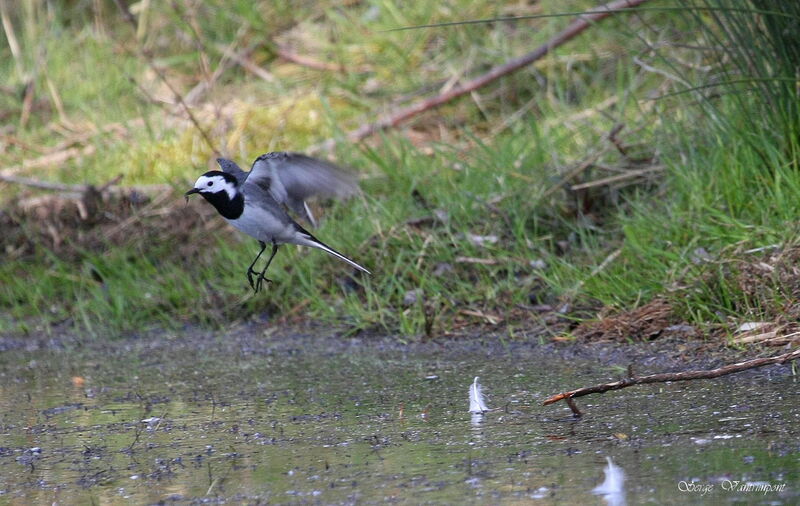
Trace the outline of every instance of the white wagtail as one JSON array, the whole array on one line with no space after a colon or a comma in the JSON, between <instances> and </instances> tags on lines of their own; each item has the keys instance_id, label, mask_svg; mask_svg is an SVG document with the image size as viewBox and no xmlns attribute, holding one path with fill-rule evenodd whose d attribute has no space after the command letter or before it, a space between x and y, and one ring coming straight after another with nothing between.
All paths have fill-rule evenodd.
<instances>
[{"instance_id":1,"label":"white wagtail","mask_svg":"<svg viewBox=\"0 0 800 506\"><path fill-rule=\"evenodd\" d=\"M369 274L368 270L320 241L292 219L283 208L284 204L315 226L315 221L305 201L310 196L346 196L357 192L357 187L352 177L335 165L297 153L274 152L262 155L255 160L249 172L245 172L232 161L224 158L216 159L222 171L209 171L199 177L193 188L185 194L186 198L195 193L200 193L234 227L259 241L261 249L247 270L247 277L251 287L255 292L259 291L264 280L271 282L265 274L280 245L286 243L318 248ZM260 274L253 269L268 243L272 243L272 253ZM254 283L253 275L257 276Z\"/></svg>"}]
</instances>

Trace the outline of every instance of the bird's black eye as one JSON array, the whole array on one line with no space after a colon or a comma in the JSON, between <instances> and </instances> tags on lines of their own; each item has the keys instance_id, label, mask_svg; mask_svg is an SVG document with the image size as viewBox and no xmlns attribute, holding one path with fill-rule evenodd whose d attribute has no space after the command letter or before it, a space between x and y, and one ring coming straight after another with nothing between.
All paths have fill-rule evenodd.
<instances>
[{"instance_id":1,"label":"bird's black eye","mask_svg":"<svg viewBox=\"0 0 800 506\"><path fill-rule=\"evenodd\" d=\"M211 187L213 184L213 182L209 181L207 184L207 186Z\"/></svg>"}]
</instances>

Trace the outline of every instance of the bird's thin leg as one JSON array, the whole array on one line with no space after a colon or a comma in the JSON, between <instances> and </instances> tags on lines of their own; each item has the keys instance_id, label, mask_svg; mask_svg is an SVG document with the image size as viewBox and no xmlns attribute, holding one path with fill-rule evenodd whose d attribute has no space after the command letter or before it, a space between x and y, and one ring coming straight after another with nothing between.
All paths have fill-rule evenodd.
<instances>
[{"instance_id":1,"label":"bird's thin leg","mask_svg":"<svg viewBox=\"0 0 800 506\"><path fill-rule=\"evenodd\" d=\"M247 273L247 277L250 285L252 289L257 292L256 286L253 280L253 275L258 275L259 273L253 269L256 263L266 248L266 243L262 241L258 241L261 247L260 251L251 264L248 268Z\"/></svg>"},{"instance_id":2,"label":"bird's thin leg","mask_svg":"<svg viewBox=\"0 0 800 506\"><path fill-rule=\"evenodd\" d=\"M278 248L278 244L273 241L273 246L271 255L268 260L264 268L260 274L256 282L256 286L255 290L257 293L260 289L263 281L266 281L272 284L272 280L265 277L266 272L277 252Z\"/></svg>"}]
</instances>

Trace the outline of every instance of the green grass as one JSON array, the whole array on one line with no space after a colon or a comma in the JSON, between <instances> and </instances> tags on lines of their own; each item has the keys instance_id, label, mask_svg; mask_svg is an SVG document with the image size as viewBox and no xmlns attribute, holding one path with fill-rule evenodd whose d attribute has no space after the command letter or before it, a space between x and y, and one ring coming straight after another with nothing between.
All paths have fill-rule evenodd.
<instances>
[{"instance_id":1,"label":"green grass","mask_svg":"<svg viewBox=\"0 0 800 506\"><path fill-rule=\"evenodd\" d=\"M775 113L770 96L793 91L784 86L751 92L734 89L715 97L689 92L654 101L652 94L683 90L677 81L700 84L717 61L703 52L669 44L699 45L720 34L713 27L696 31L709 16L650 11L607 19L540 62L466 98L417 119L411 137L392 131L360 146L338 145L335 156L360 174L363 197L327 206L317 237L374 271L374 276L349 279L349 270L325 253L284 246L269 273L274 282L264 293L252 296L243 273L258 248L254 241L229 234L220 218L216 229L199 231L177 246L173 237L142 238L132 231L129 243L94 248L82 247L68 258L38 242L33 254L0 265L0 329L23 330L70 320L96 334L189 324L219 325L263 315L313 318L360 329L382 328L408 338L446 332L465 317L460 310L485 312L525 324L523 308L533 299L553 304L569 300L586 309L629 308L666 295L683 319L705 325L738 318L775 318L787 301L784 279L768 283L774 300L755 299L740 287L732 263L753 259L740 252L772 244L794 243L798 188L796 124L781 112L780 132L761 119ZM144 46L184 94L220 62L219 44L254 48L249 57L277 77L266 83L234 65L192 109L221 152L243 163L267 150L299 149L368 121L398 97L478 71L534 48L568 23L562 18L395 32L385 31L399 26L565 10L561 2L543 2L541 9L462 0L405 4L384 0L353 4L308 2L286 12L270 2L223 2L206 0L190 11L187 2L153 3L138 37L108 2L98 11L34 3L9 15L22 49L21 56L0 45L0 75L8 76L2 85L19 91L28 77L45 105L22 126L20 95L0 95L0 111L16 125L12 135L24 144L2 144L8 166L40 156L20 146L56 147L74 132L86 132L110 123L143 118L143 126L130 127L124 134L98 134L88 140L95 152L36 173L36 177L72 182L102 183L121 173L126 184L169 183L180 191L210 166L212 152L192 125L152 98L172 98L136 51ZM276 44L289 46L316 59L344 65L344 72L311 70L274 58ZM568 187L648 166L637 159L651 158L665 169L650 175L577 192ZM625 157L606 138L616 124L625 125L619 137L629 148ZM594 164L565 181L566 174L596 153ZM713 261L693 262L698 247L707 252ZM59 117L51 87L61 100L66 118ZM592 2L573 2L568 10L592 7ZM415 289L420 295L411 305L403 301ZM463 257L482 259L488 263L464 262ZM476 236L491 238L477 245Z\"/></svg>"}]
</instances>

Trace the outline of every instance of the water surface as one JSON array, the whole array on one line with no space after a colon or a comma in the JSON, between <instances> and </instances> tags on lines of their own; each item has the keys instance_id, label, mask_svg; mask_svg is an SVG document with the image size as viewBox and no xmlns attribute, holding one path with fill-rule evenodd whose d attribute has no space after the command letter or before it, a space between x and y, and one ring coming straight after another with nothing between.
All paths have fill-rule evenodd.
<instances>
[{"instance_id":1,"label":"water surface","mask_svg":"<svg viewBox=\"0 0 800 506\"><path fill-rule=\"evenodd\" d=\"M796 504L800 499L800 399L797 382L786 367L773 367L767 373L734 375L716 380L637 387L578 400L586 416L576 421L563 403L542 408L541 399L560 391L617 378L624 373L624 359L568 356L554 348L456 342L405 347L390 344L306 336L268 337L250 330L231 335L163 337L0 351L0 504L33 504L241 502L258 503L373 503L377 502L450 503L630 504L701 503ZM480 377L493 411L481 416L468 413L468 388L475 375ZM600 495L592 492L603 480L608 456L626 477L619 494ZM657 360L639 373L665 370Z\"/></svg>"}]
</instances>

